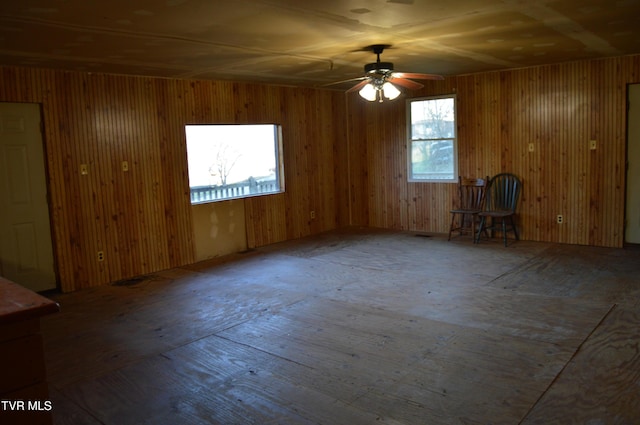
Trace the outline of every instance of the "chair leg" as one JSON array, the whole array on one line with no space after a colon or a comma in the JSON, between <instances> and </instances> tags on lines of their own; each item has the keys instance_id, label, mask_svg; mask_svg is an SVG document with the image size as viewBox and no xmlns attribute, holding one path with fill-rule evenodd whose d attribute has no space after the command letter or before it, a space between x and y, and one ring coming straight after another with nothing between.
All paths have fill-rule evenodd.
<instances>
[{"instance_id":1,"label":"chair leg","mask_svg":"<svg viewBox=\"0 0 640 425\"><path fill-rule=\"evenodd\" d=\"M477 217L477 215L475 214L471 214L471 234L474 239L475 239L475 228Z\"/></svg>"},{"instance_id":2,"label":"chair leg","mask_svg":"<svg viewBox=\"0 0 640 425\"><path fill-rule=\"evenodd\" d=\"M467 224L466 222L468 214L464 213L463 212L461 219L460 227L459 231L459 235L462 236L463 234L467 229L465 226Z\"/></svg>"},{"instance_id":3,"label":"chair leg","mask_svg":"<svg viewBox=\"0 0 640 425\"><path fill-rule=\"evenodd\" d=\"M451 222L448 237L448 241L450 241L455 219L456 214L455 213L451 213Z\"/></svg>"},{"instance_id":4,"label":"chair leg","mask_svg":"<svg viewBox=\"0 0 640 425\"><path fill-rule=\"evenodd\" d=\"M503 239L504 245L506 248L507 244L507 233L506 224L506 220L503 216L502 221L502 225Z\"/></svg>"},{"instance_id":5,"label":"chair leg","mask_svg":"<svg viewBox=\"0 0 640 425\"><path fill-rule=\"evenodd\" d=\"M482 216L480 218L480 223L478 231L474 239L474 243L479 243L480 235L482 232L484 228L486 220L486 217Z\"/></svg>"}]
</instances>

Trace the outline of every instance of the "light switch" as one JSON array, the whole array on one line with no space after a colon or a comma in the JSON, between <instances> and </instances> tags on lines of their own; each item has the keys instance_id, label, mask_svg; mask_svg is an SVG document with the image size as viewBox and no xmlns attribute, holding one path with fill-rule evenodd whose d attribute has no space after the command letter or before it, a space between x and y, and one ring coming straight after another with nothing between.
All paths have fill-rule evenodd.
<instances>
[{"instance_id":1,"label":"light switch","mask_svg":"<svg viewBox=\"0 0 640 425\"><path fill-rule=\"evenodd\" d=\"M80 167L80 171L81 175L88 175L88 165L86 164L81 164Z\"/></svg>"},{"instance_id":2,"label":"light switch","mask_svg":"<svg viewBox=\"0 0 640 425\"><path fill-rule=\"evenodd\" d=\"M122 171L125 171L123 172L129 171L129 166L128 161L122 161Z\"/></svg>"},{"instance_id":3,"label":"light switch","mask_svg":"<svg viewBox=\"0 0 640 425\"><path fill-rule=\"evenodd\" d=\"M589 144L590 150L595 150L597 146L597 141L595 140L590 140Z\"/></svg>"}]
</instances>

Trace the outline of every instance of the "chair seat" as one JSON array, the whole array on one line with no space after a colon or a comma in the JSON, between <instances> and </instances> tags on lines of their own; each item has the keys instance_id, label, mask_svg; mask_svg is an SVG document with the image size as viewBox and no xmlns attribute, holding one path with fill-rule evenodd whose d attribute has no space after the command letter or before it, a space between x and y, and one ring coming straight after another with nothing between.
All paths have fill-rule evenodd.
<instances>
[{"instance_id":1,"label":"chair seat","mask_svg":"<svg viewBox=\"0 0 640 425\"><path fill-rule=\"evenodd\" d=\"M450 213L465 214L478 214L482 212L482 210L478 209L454 209L450 210Z\"/></svg>"},{"instance_id":2,"label":"chair seat","mask_svg":"<svg viewBox=\"0 0 640 425\"><path fill-rule=\"evenodd\" d=\"M514 213L511 211L482 211L478 213L480 216L493 217L501 218L502 217L506 217L511 215Z\"/></svg>"}]
</instances>

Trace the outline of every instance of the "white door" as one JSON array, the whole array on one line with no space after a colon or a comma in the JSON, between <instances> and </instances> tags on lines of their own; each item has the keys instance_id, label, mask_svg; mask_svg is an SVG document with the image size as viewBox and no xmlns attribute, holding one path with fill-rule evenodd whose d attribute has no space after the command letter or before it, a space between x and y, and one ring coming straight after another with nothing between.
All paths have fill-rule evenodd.
<instances>
[{"instance_id":1,"label":"white door","mask_svg":"<svg viewBox=\"0 0 640 425\"><path fill-rule=\"evenodd\" d=\"M45 166L41 128L40 105L23 103L0 103L0 275L12 281L35 291L42 291L55 288L56 284L46 187Z\"/></svg>"},{"instance_id":2,"label":"white door","mask_svg":"<svg viewBox=\"0 0 640 425\"><path fill-rule=\"evenodd\" d=\"M640 244L640 84L629 85L628 94L629 107L628 112L627 171L627 188L626 213L625 242L629 243Z\"/></svg>"}]
</instances>

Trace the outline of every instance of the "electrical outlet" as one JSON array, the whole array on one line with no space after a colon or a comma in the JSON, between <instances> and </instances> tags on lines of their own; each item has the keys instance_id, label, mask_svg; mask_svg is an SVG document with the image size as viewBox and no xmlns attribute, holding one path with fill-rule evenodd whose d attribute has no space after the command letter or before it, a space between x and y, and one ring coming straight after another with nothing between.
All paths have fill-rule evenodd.
<instances>
[{"instance_id":1,"label":"electrical outlet","mask_svg":"<svg viewBox=\"0 0 640 425\"><path fill-rule=\"evenodd\" d=\"M316 218L316 214L315 210L311 210L313 211L310 211L310 219L314 219Z\"/></svg>"},{"instance_id":2,"label":"electrical outlet","mask_svg":"<svg viewBox=\"0 0 640 425\"><path fill-rule=\"evenodd\" d=\"M557 214L557 223L559 224L563 224L564 220L563 219L563 215L559 214L558 216Z\"/></svg>"},{"instance_id":3,"label":"electrical outlet","mask_svg":"<svg viewBox=\"0 0 640 425\"><path fill-rule=\"evenodd\" d=\"M97 259L99 262L104 261L104 252L102 251L98 251L97 254Z\"/></svg>"}]
</instances>

